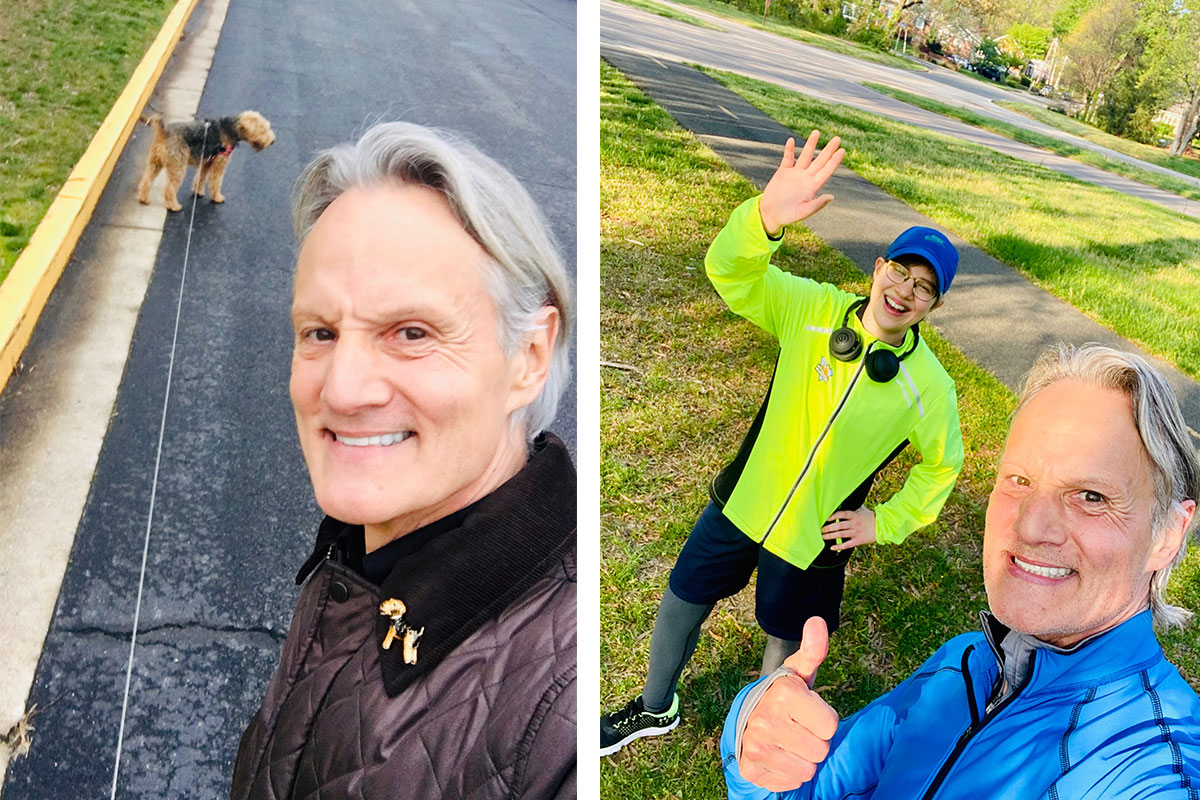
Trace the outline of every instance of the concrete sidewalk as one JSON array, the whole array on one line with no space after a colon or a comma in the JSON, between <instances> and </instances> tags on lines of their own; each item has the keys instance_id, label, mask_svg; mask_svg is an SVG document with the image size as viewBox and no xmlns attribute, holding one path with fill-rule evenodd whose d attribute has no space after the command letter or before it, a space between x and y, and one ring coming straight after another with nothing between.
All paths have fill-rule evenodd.
<instances>
[{"instance_id":1,"label":"concrete sidewalk","mask_svg":"<svg viewBox=\"0 0 1200 800\"><path fill-rule=\"evenodd\" d=\"M948 231L962 258L949 303L931 315L930 322L967 356L997 376L1006 386L1015 389L1039 352L1057 341L1100 342L1145 356L1165 374L1176 393L1193 436L1200 443L1200 386L1196 382L1029 282L1025 277ZM761 188L776 170L787 136L803 139L808 132L792 132L699 70L626 49L602 46L602 55L729 164ZM945 229L843 166L830 180L827 189L838 199L805 224L867 273L895 236L911 225L927 225Z\"/></svg>"}]
</instances>

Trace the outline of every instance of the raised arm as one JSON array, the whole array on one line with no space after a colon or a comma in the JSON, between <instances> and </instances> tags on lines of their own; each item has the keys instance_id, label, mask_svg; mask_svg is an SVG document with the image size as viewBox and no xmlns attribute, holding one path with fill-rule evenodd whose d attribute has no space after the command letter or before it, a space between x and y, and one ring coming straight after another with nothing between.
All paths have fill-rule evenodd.
<instances>
[{"instance_id":1,"label":"raised arm","mask_svg":"<svg viewBox=\"0 0 1200 800\"><path fill-rule=\"evenodd\" d=\"M761 196L748 200L735 210L708 250L705 261L707 274L717 291L733 311L778 337L789 316L806 314L808 303L819 302L824 293L816 283L783 272L770 264L770 257L780 245L779 236L783 226L810 216L832 200L832 195L821 193L821 189L845 155L836 137L814 158L819 132L813 131L799 156L795 155L795 140L789 138L779 167Z\"/></svg>"}]
</instances>

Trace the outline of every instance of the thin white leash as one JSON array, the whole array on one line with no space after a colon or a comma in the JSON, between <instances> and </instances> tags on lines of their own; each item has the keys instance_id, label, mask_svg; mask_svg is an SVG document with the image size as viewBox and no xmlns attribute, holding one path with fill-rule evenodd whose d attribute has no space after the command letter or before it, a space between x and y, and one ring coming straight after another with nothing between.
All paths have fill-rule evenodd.
<instances>
[{"instance_id":1,"label":"thin white leash","mask_svg":"<svg viewBox=\"0 0 1200 800\"><path fill-rule=\"evenodd\" d=\"M147 522L127 667L123 700L114 767L111 800L116 797L126 718L129 702L132 673L144 586L150 539L165 430L165 426L181 315L183 293L186 277L198 194L193 192L191 213L188 226L180 285L164 395ZM201 150L202 163L210 124L206 121Z\"/></svg>"}]
</instances>

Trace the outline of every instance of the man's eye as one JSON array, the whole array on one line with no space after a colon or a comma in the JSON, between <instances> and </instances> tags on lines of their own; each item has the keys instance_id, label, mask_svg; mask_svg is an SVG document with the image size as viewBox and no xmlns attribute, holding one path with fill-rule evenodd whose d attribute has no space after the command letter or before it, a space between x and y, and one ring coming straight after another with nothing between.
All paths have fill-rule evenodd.
<instances>
[{"instance_id":1,"label":"man's eye","mask_svg":"<svg viewBox=\"0 0 1200 800\"><path fill-rule=\"evenodd\" d=\"M324 342L336 340L336 334L331 330L327 328L313 328L303 332L303 337L313 341Z\"/></svg>"},{"instance_id":2,"label":"man's eye","mask_svg":"<svg viewBox=\"0 0 1200 800\"><path fill-rule=\"evenodd\" d=\"M1029 487L1031 484L1030 480L1026 477L1021 475L1009 475L1009 481L1014 485L1022 487Z\"/></svg>"},{"instance_id":3,"label":"man's eye","mask_svg":"<svg viewBox=\"0 0 1200 800\"><path fill-rule=\"evenodd\" d=\"M1089 503L1102 503L1107 499L1104 495L1098 492L1090 490L1083 490L1080 494L1085 501Z\"/></svg>"},{"instance_id":4,"label":"man's eye","mask_svg":"<svg viewBox=\"0 0 1200 800\"><path fill-rule=\"evenodd\" d=\"M427 332L422 328L409 326L400 329L399 334L402 338L408 341L414 341L422 339L427 336Z\"/></svg>"}]
</instances>

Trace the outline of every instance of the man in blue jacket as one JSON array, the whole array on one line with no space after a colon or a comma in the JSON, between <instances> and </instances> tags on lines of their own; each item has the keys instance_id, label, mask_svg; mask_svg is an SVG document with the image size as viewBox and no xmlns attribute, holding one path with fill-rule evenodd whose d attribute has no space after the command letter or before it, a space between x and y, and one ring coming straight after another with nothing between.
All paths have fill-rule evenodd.
<instances>
[{"instance_id":1,"label":"man in blue jacket","mask_svg":"<svg viewBox=\"0 0 1200 800\"><path fill-rule=\"evenodd\" d=\"M733 704L720 745L730 798L765 798L778 791L792 798L1150 798L1197 798L1200 794L1200 698L1164 657L1152 625L1182 624L1190 614L1162 599L1170 572L1183 558L1200 488L1200 466L1175 398L1166 382L1140 357L1090 344L1078 349L1063 345L1040 358L1027 380L990 495L984 538L984 579L991 613L982 615L984 632L954 637L900 685L845 721L810 688L829 644L822 619L809 619L801 648L779 670L743 690Z\"/></svg>"}]
</instances>

